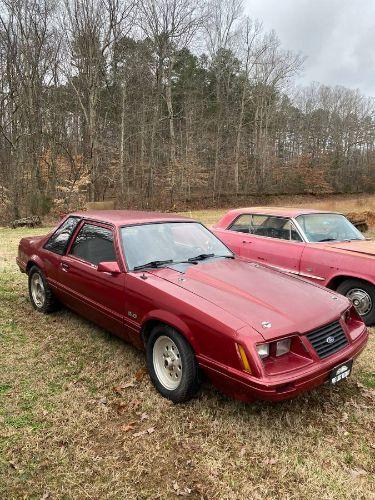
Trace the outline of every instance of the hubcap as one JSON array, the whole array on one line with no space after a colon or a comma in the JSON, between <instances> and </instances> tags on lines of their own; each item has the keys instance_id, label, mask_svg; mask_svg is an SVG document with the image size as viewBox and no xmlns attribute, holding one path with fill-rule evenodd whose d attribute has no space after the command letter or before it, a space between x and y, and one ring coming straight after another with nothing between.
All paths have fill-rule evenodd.
<instances>
[{"instance_id":1,"label":"hubcap","mask_svg":"<svg viewBox=\"0 0 375 500\"><path fill-rule=\"evenodd\" d=\"M357 288L349 290L346 296L353 304L356 308L357 312L362 316L364 316L370 312L372 308L372 300L369 294L365 290Z\"/></svg>"},{"instance_id":2,"label":"hubcap","mask_svg":"<svg viewBox=\"0 0 375 500\"><path fill-rule=\"evenodd\" d=\"M33 274L31 281L31 292L33 300L36 306L39 308L43 307L45 300L45 290L44 286L43 281L39 273L38 274L37 272Z\"/></svg>"},{"instance_id":3,"label":"hubcap","mask_svg":"<svg viewBox=\"0 0 375 500\"><path fill-rule=\"evenodd\" d=\"M174 342L168 336L160 336L156 341L153 348L153 363L156 375L161 384L168 390L174 390L180 385L182 373L182 363L180 354Z\"/></svg>"}]
</instances>

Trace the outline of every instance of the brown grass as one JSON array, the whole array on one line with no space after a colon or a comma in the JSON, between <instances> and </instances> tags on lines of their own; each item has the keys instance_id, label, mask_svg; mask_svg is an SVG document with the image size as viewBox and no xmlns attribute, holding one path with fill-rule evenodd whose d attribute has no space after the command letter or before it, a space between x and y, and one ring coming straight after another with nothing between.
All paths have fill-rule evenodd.
<instances>
[{"instance_id":1,"label":"brown grass","mask_svg":"<svg viewBox=\"0 0 375 500\"><path fill-rule=\"evenodd\" d=\"M156 393L143 371L145 364L143 354L67 310L45 317L32 309L27 298L26 278L18 272L14 262L17 243L21 235L43 233L43 230L0 230L0 498L121 498L132 499L188 497L213 499L262 498L362 498L373 498L374 484L374 356L375 343L373 334L367 349L356 362L352 378L335 389L323 387L290 401L275 405L261 402L249 405L227 399L206 385L196 399L185 405L173 405ZM206 224L212 214L204 214Z\"/></svg>"}]
</instances>

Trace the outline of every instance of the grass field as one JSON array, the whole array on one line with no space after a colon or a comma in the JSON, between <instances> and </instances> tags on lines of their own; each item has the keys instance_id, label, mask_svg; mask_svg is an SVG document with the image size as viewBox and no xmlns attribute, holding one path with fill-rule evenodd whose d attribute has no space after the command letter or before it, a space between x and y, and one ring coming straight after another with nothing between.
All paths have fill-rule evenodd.
<instances>
[{"instance_id":1,"label":"grass field","mask_svg":"<svg viewBox=\"0 0 375 500\"><path fill-rule=\"evenodd\" d=\"M18 272L14 261L18 241L22 235L44 233L42 229L11 230L2 228L0 235L0 498L75 498L114 499L173 498L179 496L208 499L240 499L306 498L313 499L374 498L374 416L375 384L374 377L375 343L373 330L367 349L355 363L353 376L336 389L322 387L291 401L275 404L260 402L248 405L225 398L208 385L204 386L198 397L187 404L175 406L158 395L148 381L143 354L65 309L47 317L34 312L28 300L26 277ZM218 212L197 214L209 224L218 216Z\"/></svg>"}]
</instances>

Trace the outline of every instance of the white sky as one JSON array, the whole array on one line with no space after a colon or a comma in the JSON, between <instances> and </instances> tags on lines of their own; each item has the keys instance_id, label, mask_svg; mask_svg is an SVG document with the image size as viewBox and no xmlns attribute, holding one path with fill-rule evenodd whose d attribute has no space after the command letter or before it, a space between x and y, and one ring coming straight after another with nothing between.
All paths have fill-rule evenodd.
<instances>
[{"instance_id":1,"label":"white sky","mask_svg":"<svg viewBox=\"0 0 375 500\"><path fill-rule=\"evenodd\" d=\"M352 88L359 88L362 93L375 96L375 0L244 0L245 13L251 17L259 19L267 31L274 29L282 42L283 48L300 52L307 57L299 83L306 85L313 81L317 81L329 85L342 85Z\"/></svg>"}]
</instances>

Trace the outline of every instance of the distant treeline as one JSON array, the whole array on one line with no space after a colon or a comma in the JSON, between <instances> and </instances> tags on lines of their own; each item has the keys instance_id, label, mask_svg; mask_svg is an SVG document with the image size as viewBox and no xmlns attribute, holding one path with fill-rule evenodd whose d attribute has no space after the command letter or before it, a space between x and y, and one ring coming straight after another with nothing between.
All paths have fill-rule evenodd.
<instances>
[{"instance_id":1,"label":"distant treeline","mask_svg":"<svg viewBox=\"0 0 375 500\"><path fill-rule=\"evenodd\" d=\"M13 217L34 213L41 214L54 210L62 211L81 206L87 201L114 199L118 206L158 208L182 207L189 204L210 204L264 194L354 192L375 191L375 101L351 89L313 84L309 88L297 89L293 84L304 63L302 56L283 49L275 33L265 33L260 23L243 16L240 0L128 0L0 0L0 211Z\"/></svg>"}]
</instances>

